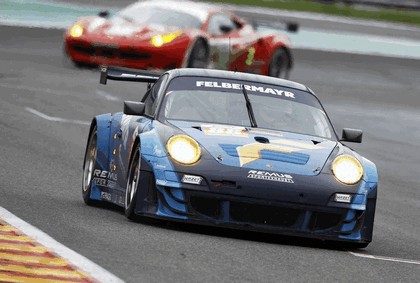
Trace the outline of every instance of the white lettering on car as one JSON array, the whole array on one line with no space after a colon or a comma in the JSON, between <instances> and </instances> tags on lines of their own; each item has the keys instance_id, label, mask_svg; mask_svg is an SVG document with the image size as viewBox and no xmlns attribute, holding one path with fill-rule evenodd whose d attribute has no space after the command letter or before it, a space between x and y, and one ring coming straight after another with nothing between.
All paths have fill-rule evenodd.
<instances>
[{"instance_id":1,"label":"white lettering on car","mask_svg":"<svg viewBox=\"0 0 420 283\"><path fill-rule=\"evenodd\" d=\"M282 96L295 99L295 94L291 92L277 89L268 87L258 86L252 85L248 85L244 84L243 87L248 91L256 92L275 95ZM238 90L242 89L242 84L234 83L223 82L203 81L196 81L196 87L215 88L234 89L238 89Z\"/></svg>"},{"instance_id":2,"label":"white lettering on car","mask_svg":"<svg viewBox=\"0 0 420 283\"><path fill-rule=\"evenodd\" d=\"M253 170L249 170L248 175L247 177L253 179L263 180L280 182L289 183L294 183L293 177L292 176L288 174L284 174L273 172L261 171Z\"/></svg>"}]
</instances>

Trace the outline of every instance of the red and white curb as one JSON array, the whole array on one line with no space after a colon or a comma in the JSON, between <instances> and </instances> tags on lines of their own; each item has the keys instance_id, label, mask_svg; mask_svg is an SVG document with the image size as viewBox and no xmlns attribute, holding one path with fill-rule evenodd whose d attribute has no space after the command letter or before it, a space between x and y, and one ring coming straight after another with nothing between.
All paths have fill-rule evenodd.
<instances>
[{"instance_id":1,"label":"red and white curb","mask_svg":"<svg viewBox=\"0 0 420 283\"><path fill-rule=\"evenodd\" d=\"M81 255L61 244L45 233L14 215L0 206L0 282L52 282L56 283L61 282L103 282L118 283L123 281L108 271Z\"/></svg>"}]
</instances>

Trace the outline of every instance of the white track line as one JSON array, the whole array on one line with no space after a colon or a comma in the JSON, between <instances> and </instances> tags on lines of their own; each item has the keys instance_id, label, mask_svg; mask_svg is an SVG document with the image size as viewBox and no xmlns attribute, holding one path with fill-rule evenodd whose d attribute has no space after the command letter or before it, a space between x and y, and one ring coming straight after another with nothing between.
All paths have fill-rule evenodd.
<instances>
[{"instance_id":1,"label":"white track line","mask_svg":"<svg viewBox=\"0 0 420 283\"><path fill-rule=\"evenodd\" d=\"M420 261L418 260L413 260L397 258L380 256L370 255L366 254L356 253L348 251L351 255L358 257L373 259L379 260L396 262L412 264L420 265Z\"/></svg>"},{"instance_id":2,"label":"white track line","mask_svg":"<svg viewBox=\"0 0 420 283\"><path fill-rule=\"evenodd\" d=\"M81 255L63 245L45 233L14 215L2 207L0 207L0 217L8 223L15 227L34 240L52 251L56 254L65 259L78 268L101 282L109 282L116 283L125 282L113 274Z\"/></svg>"},{"instance_id":3,"label":"white track line","mask_svg":"<svg viewBox=\"0 0 420 283\"><path fill-rule=\"evenodd\" d=\"M31 113L46 120L51 121L57 122L70 123L82 125L90 125L90 122L86 121L76 120L67 119L58 117L55 117L49 116L34 109L29 107L25 107L25 111L26 110Z\"/></svg>"},{"instance_id":4,"label":"white track line","mask_svg":"<svg viewBox=\"0 0 420 283\"><path fill-rule=\"evenodd\" d=\"M98 89L94 92L97 92L95 93L101 97L105 98L106 100L113 101L123 101L118 97L114 96L104 91Z\"/></svg>"},{"instance_id":5,"label":"white track line","mask_svg":"<svg viewBox=\"0 0 420 283\"><path fill-rule=\"evenodd\" d=\"M39 92L57 95L74 95L76 92L65 91L61 90L60 91L56 91L52 89L46 88L40 88L28 86L20 85L5 83L0 83L0 87L15 89L19 90L23 90L33 92Z\"/></svg>"}]
</instances>

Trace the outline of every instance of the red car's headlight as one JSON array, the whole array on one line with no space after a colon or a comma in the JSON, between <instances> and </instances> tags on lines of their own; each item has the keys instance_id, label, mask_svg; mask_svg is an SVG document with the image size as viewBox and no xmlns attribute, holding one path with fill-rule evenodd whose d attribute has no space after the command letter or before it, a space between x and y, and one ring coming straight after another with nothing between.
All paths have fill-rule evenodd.
<instances>
[{"instance_id":1,"label":"red car's headlight","mask_svg":"<svg viewBox=\"0 0 420 283\"><path fill-rule=\"evenodd\" d=\"M69 34L70 34L71 37L77 38L82 36L84 32L84 27L79 24L74 24L70 30Z\"/></svg>"},{"instance_id":2,"label":"red car's headlight","mask_svg":"<svg viewBox=\"0 0 420 283\"><path fill-rule=\"evenodd\" d=\"M156 47L160 47L165 44L168 43L172 42L173 40L182 34L182 32L180 31L176 31L178 32L171 33L164 35L160 35L160 34L153 36L151 40L150 41L151 44Z\"/></svg>"}]
</instances>

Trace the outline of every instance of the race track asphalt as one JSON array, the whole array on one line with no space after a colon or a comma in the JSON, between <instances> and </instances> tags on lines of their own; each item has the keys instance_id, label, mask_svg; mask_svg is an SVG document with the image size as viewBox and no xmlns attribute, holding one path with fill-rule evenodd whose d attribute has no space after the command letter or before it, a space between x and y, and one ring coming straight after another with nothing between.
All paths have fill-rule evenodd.
<instances>
[{"instance_id":1,"label":"race track asphalt","mask_svg":"<svg viewBox=\"0 0 420 283\"><path fill-rule=\"evenodd\" d=\"M380 181L373 242L364 250L356 253L393 258L398 261L389 261L356 257L348 252L318 242L278 236L173 224L163 222L149 224L127 221L121 209L113 207L88 207L83 203L81 195L82 162L88 131L87 125L95 114L122 111L122 100L138 100L145 91L145 86L131 83L111 82L106 86L99 85L99 70L77 69L62 58L62 31L9 27L0 27L0 158L2 166L0 173L0 205L24 220L39 228L60 242L110 271L127 282L384 282L418 282L420 273L420 234L419 145L420 137L420 61L300 50L295 51L296 64L290 79L306 84L318 94L339 133L343 127L364 129L363 144L348 144L377 164ZM416 260L411 264L397 260Z\"/></svg>"}]
</instances>

